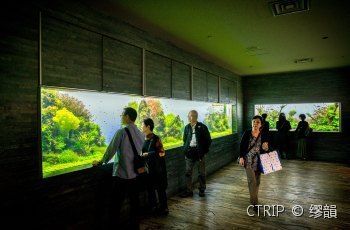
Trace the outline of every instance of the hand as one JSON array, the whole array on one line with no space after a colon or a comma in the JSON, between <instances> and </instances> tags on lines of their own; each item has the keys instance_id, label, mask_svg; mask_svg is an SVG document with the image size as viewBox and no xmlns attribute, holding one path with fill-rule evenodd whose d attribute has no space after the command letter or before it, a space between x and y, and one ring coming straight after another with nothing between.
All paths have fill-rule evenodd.
<instances>
[{"instance_id":1,"label":"hand","mask_svg":"<svg viewBox=\"0 0 350 230\"><path fill-rule=\"evenodd\" d=\"M240 157L239 162L240 165L243 166L244 166L244 161L243 157Z\"/></svg>"},{"instance_id":2,"label":"hand","mask_svg":"<svg viewBox=\"0 0 350 230\"><path fill-rule=\"evenodd\" d=\"M144 154L143 152L141 156L143 157L147 157L148 156L148 152L145 152Z\"/></svg>"},{"instance_id":3,"label":"hand","mask_svg":"<svg viewBox=\"0 0 350 230\"><path fill-rule=\"evenodd\" d=\"M264 142L262 145L262 149L265 151L268 151L269 147L268 146L268 142Z\"/></svg>"},{"instance_id":4,"label":"hand","mask_svg":"<svg viewBox=\"0 0 350 230\"><path fill-rule=\"evenodd\" d=\"M98 161L96 160L92 162L92 164L94 167L102 165L102 161Z\"/></svg>"}]
</instances>

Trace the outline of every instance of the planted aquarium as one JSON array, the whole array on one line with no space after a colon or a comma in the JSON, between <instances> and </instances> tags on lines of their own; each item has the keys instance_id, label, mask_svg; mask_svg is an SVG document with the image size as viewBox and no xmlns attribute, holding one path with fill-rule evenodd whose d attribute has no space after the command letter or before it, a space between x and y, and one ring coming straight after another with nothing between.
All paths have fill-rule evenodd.
<instances>
[{"instance_id":1,"label":"planted aquarium","mask_svg":"<svg viewBox=\"0 0 350 230\"><path fill-rule=\"evenodd\" d=\"M292 129L296 129L299 121L300 121L299 116L301 114L306 114L306 120L309 124L313 131L320 132L340 132L340 103L302 103L300 104L265 104L255 105L255 114L258 115L265 113L268 115L267 119L270 123L270 129L276 129L276 123L278 119L280 113L285 113L287 120L290 122Z\"/></svg>"},{"instance_id":2,"label":"planted aquarium","mask_svg":"<svg viewBox=\"0 0 350 230\"><path fill-rule=\"evenodd\" d=\"M188 122L187 114L191 110L197 110L199 114L198 120L206 124L213 138L219 137L231 134L235 131L232 127L236 127L233 115L233 105L225 104L145 97L96 92L47 88L42 87L41 92L41 137L43 175L46 177L65 173L89 167L94 160L100 160L117 130L122 128L121 115L125 107L132 107L139 113L135 123L140 129L143 119L150 117L155 121L154 132L161 137L166 150L181 146L184 127Z\"/></svg>"}]
</instances>

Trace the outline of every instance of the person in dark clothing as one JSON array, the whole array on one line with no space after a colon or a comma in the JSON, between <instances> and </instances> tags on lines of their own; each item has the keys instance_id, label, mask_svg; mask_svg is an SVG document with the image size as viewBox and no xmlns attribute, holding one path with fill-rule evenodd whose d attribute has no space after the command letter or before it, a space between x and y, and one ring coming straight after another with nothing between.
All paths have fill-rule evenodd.
<instances>
[{"instance_id":1,"label":"person in dark clothing","mask_svg":"<svg viewBox=\"0 0 350 230\"><path fill-rule=\"evenodd\" d=\"M298 142L297 152L297 156L298 158L306 160L307 156L307 143L306 139L308 135L310 130L309 124L306 120L305 122L306 117L305 114L300 114L299 117L301 120L298 124L298 125L295 131Z\"/></svg>"},{"instance_id":2,"label":"person in dark clothing","mask_svg":"<svg viewBox=\"0 0 350 230\"><path fill-rule=\"evenodd\" d=\"M152 118L148 118L143 121L142 130L146 137L142 150L142 156L144 157L148 169L147 182L148 199L150 208L153 213L157 213L163 215L167 215L169 212L168 208L167 201L166 189L168 184L167 179L167 175L165 159L165 152L161 140L158 136L153 133L154 125ZM157 191L159 202L159 207L157 204L156 191Z\"/></svg>"},{"instance_id":3,"label":"person in dark clothing","mask_svg":"<svg viewBox=\"0 0 350 230\"><path fill-rule=\"evenodd\" d=\"M257 115L252 118L252 129L246 130L243 135L240 143L240 147L239 164L244 167L246 172L250 197L250 203L254 206L254 210L257 211L258 207L255 205L258 205L258 193L259 189L261 172L258 167L259 161L259 154L269 151L269 139L267 133L262 132L262 124L263 120L262 117Z\"/></svg>"},{"instance_id":4,"label":"person in dark clothing","mask_svg":"<svg viewBox=\"0 0 350 230\"><path fill-rule=\"evenodd\" d=\"M210 134L208 130L207 126L202 123L197 121L198 117L197 111L193 110L189 112L188 117L190 123L185 126L183 138L183 147L185 155L186 167L186 182L187 188L185 192L179 196L184 197L188 197L193 196L193 190L192 179L193 169L196 162L198 162L198 166L199 176L198 175L199 183L199 196L205 196L206 183L205 166L205 154L209 152L209 148L212 142Z\"/></svg>"},{"instance_id":5,"label":"person in dark clothing","mask_svg":"<svg viewBox=\"0 0 350 230\"><path fill-rule=\"evenodd\" d=\"M289 131L291 128L290 122L287 119L286 121L286 117L284 113L280 113L278 121L276 122L277 136L277 148L279 152L281 157L285 159L287 158L288 147L289 139L288 137Z\"/></svg>"},{"instance_id":6,"label":"person in dark clothing","mask_svg":"<svg viewBox=\"0 0 350 230\"><path fill-rule=\"evenodd\" d=\"M269 123L266 119L267 118L267 114L265 113L261 115L263 119L262 130L262 132L269 133L270 124Z\"/></svg>"}]
</instances>

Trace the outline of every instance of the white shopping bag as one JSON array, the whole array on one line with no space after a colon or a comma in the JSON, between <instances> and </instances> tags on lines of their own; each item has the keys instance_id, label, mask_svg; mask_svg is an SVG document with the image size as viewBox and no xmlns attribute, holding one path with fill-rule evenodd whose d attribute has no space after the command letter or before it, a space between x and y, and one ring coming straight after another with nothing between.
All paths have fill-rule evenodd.
<instances>
[{"instance_id":1,"label":"white shopping bag","mask_svg":"<svg viewBox=\"0 0 350 230\"><path fill-rule=\"evenodd\" d=\"M259 168L262 173L266 175L267 174L277 171L282 170L282 167L279 156L277 151L272 151L272 152L261 154L260 153L259 159L260 157L259 164Z\"/></svg>"}]
</instances>

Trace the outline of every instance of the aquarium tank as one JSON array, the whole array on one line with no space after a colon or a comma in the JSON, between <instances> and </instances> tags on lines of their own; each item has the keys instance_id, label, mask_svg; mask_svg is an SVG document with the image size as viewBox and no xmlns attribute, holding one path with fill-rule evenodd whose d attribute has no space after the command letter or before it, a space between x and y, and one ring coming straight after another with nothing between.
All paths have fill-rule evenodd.
<instances>
[{"instance_id":1,"label":"aquarium tank","mask_svg":"<svg viewBox=\"0 0 350 230\"><path fill-rule=\"evenodd\" d=\"M198 120L206 124L213 138L229 135L236 131L237 122L234 113L236 107L231 104L226 104L146 97L96 92L41 87L41 139L43 176L47 177L91 167L91 163L95 160L100 160L117 130L122 128L121 115L125 107L132 107L139 113L135 124L141 129L142 120L149 117L154 120L155 124L154 132L161 137L166 150L181 146L184 127L188 122L187 114L191 110L197 110L199 114Z\"/></svg>"},{"instance_id":2,"label":"aquarium tank","mask_svg":"<svg viewBox=\"0 0 350 230\"><path fill-rule=\"evenodd\" d=\"M264 113L268 114L267 120L270 124L270 130L276 129L276 123L278 119L280 113L284 113L288 121L290 122L292 129L296 129L299 121L300 121L299 116L301 114L306 114L306 120L314 132L340 132L340 103L335 102L331 103L311 103L289 104L263 104L255 105L255 115L260 115Z\"/></svg>"}]
</instances>

